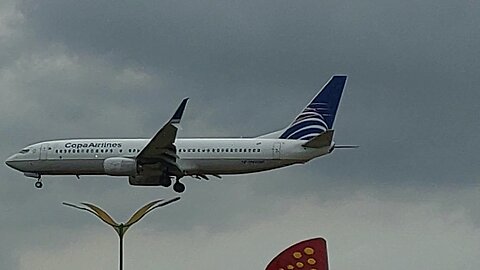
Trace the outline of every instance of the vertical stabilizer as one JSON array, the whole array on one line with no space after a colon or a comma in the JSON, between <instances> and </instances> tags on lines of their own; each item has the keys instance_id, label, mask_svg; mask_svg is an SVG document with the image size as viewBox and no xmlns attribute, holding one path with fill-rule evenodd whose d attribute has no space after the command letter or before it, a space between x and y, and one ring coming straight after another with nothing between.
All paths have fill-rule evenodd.
<instances>
[{"instance_id":1,"label":"vertical stabilizer","mask_svg":"<svg viewBox=\"0 0 480 270\"><path fill-rule=\"evenodd\" d=\"M317 136L328 130L332 129L342 93L347 79L347 75L334 75L312 100L286 129L284 129L279 138L285 139L308 140Z\"/></svg>"},{"instance_id":2,"label":"vertical stabilizer","mask_svg":"<svg viewBox=\"0 0 480 270\"><path fill-rule=\"evenodd\" d=\"M328 270L328 260L326 239L321 238L316 238L312 239L306 240L291 246L278 255L270 262L266 268L266 270L293 269L302 269L308 270L312 269L321 270Z\"/></svg>"}]
</instances>

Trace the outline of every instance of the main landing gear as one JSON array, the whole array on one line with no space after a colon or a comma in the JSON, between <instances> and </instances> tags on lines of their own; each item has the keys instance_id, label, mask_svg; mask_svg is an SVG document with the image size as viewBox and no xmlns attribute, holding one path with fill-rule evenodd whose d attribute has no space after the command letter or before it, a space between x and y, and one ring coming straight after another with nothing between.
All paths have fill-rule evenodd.
<instances>
[{"instance_id":1,"label":"main landing gear","mask_svg":"<svg viewBox=\"0 0 480 270\"><path fill-rule=\"evenodd\" d=\"M185 191L185 186L184 184L180 182L180 177L170 176L166 174L160 177L158 185L165 187L169 187L171 186L173 181L172 180L176 181L175 182L173 185L173 190L178 193L181 193Z\"/></svg>"},{"instance_id":2,"label":"main landing gear","mask_svg":"<svg viewBox=\"0 0 480 270\"><path fill-rule=\"evenodd\" d=\"M185 190L185 185L178 180L180 179L176 179L176 181L174 185L173 186L173 190L178 193L183 193Z\"/></svg>"}]
</instances>

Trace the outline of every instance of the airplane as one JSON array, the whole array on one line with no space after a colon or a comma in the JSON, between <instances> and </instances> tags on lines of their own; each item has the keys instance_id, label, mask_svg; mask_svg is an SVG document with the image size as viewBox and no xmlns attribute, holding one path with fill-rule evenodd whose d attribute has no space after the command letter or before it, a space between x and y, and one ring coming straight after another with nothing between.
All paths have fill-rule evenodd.
<instances>
[{"instance_id":1,"label":"airplane","mask_svg":"<svg viewBox=\"0 0 480 270\"><path fill-rule=\"evenodd\" d=\"M180 180L187 176L199 179L209 180L209 176L220 178L224 175L253 173L270 170L296 164L303 164L313 159L330 153L336 148L357 148L353 145L336 146L333 140L333 125L340 100L347 79L347 75L334 75L291 123L284 129L253 138L177 138L177 131L189 98L183 100L169 121L151 139L69 139L45 141L29 145L10 157L5 161L6 165L23 173L28 177L36 178L35 188L43 188L42 175L73 175L78 178L82 175L128 176L130 186L157 186L170 187L174 181L173 190L178 193L184 192L185 186Z\"/></svg>"}]
</instances>

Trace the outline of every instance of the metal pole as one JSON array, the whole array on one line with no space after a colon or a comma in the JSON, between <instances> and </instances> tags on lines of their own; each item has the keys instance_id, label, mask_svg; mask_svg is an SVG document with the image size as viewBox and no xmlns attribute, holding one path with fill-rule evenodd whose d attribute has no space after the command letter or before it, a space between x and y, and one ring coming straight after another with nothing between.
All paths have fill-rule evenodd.
<instances>
[{"instance_id":1,"label":"metal pole","mask_svg":"<svg viewBox=\"0 0 480 270\"><path fill-rule=\"evenodd\" d=\"M120 265L119 268L121 270L123 270L123 236L124 235L120 236L120 247L119 264Z\"/></svg>"},{"instance_id":2,"label":"metal pole","mask_svg":"<svg viewBox=\"0 0 480 270\"><path fill-rule=\"evenodd\" d=\"M119 232L120 246L119 263L119 269L122 270L123 270L123 245L124 229L124 225L122 222L119 226Z\"/></svg>"}]
</instances>

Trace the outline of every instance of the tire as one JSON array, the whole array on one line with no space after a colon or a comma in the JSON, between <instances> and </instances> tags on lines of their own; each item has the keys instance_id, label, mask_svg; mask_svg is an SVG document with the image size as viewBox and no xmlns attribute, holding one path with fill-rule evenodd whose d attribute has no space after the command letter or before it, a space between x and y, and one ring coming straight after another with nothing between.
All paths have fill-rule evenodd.
<instances>
[{"instance_id":1,"label":"tire","mask_svg":"<svg viewBox=\"0 0 480 270\"><path fill-rule=\"evenodd\" d=\"M185 190L185 186L184 184L180 182L176 182L173 187L173 190L178 193L183 193Z\"/></svg>"},{"instance_id":2,"label":"tire","mask_svg":"<svg viewBox=\"0 0 480 270\"><path fill-rule=\"evenodd\" d=\"M35 183L35 187L39 189L41 189L43 187L43 183L39 181Z\"/></svg>"}]
</instances>

